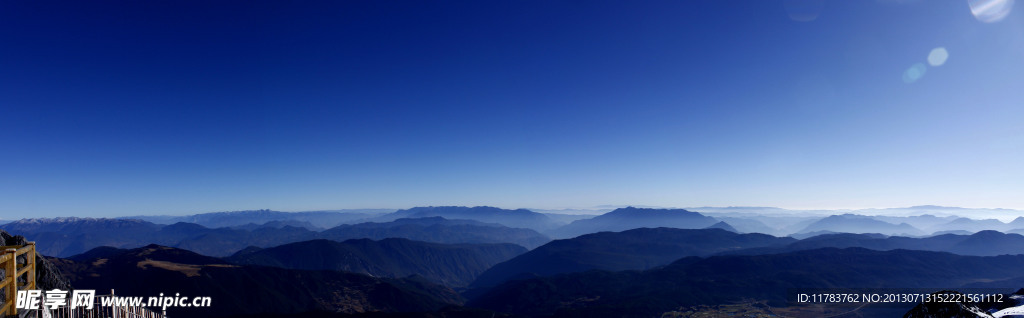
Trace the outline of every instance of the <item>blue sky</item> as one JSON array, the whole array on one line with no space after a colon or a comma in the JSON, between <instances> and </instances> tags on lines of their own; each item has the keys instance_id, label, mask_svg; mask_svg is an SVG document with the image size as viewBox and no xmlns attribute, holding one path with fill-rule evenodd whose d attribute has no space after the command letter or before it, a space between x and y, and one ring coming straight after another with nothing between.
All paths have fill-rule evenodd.
<instances>
[{"instance_id":1,"label":"blue sky","mask_svg":"<svg viewBox=\"0 0 1024 318\"><path fill-rule=\"evenodd\" d=\"M124 1L90 2L4 1L0 8L0 217L172 214L267 208L286 211L350 208L398 208L426 205L490 205L503 207L562 208L617 204L669 206L774 206L790 208L864 208L927 204L1024 209L1024 9L1002 6L1003 16L975 16L986 1L706 1L213 1ZM929 52L942 47L949 56L941 65L929 65ZM923 75L907 77L914 64Z\"/></svg>"}]
</instances>

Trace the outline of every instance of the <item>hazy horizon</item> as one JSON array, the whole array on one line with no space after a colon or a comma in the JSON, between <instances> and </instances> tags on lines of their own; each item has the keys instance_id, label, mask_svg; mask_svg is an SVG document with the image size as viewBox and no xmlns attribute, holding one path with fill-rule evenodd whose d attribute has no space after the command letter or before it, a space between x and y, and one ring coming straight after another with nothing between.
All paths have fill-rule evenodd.
<instances>
[{"instance_id":1,"label":"hazy horizon","mask_svg":"<svg viewBox=\"0 0 1024 318\"><path fill-rule=\"evenodd\" d=\"M682 209L712 214L723 213L731 213L738 214L769 210L792 216L819 216L843 214L847 213L884 216L905 216L929 214L954 215L976 219L994 218L1005 222L1012 220L1017 216L1024 217L1024 214L1015 214L1024 210L1008 208L970 207L925 205L919 205L899 207L830 208L810 209L798 209L782 207L760 206L705 206L673 207L642 205L602 205L586 207L558 208L549 209L512 206L443 204L401 207L373 208L345 208L294 210L285 210L261 208L255 209L238 209L214 211L210 210L201 210L173 213L138 213L116 214L93 213L80 215L65 213L45 213L22 217L0 217L0 220L12 220L42 218L80 217L99 218L118 218L138 216L163 216L176 217L211 213L242 212L265 210L279 212L293 213L308 212L350 212L391 213L385 211L395 211L419 207L442 206L486 206L509 210L524 209L536 212L543 213L578 215L600 215L616 209L628 207L656 209ZM907 214L905 210L912 209L922 210L925 212L914 214ZM994 213L987 215L979 215L977 211L988 211ZM998 216L997 212L1011 213ZM955 214L958 210L962 214Z\"/></svg>"}]
</instances>

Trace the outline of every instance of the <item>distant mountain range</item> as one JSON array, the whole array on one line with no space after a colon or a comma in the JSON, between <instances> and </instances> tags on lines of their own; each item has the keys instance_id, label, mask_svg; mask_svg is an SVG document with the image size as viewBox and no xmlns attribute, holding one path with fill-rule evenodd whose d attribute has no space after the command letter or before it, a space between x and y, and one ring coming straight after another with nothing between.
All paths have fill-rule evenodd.
<instances>
[{"instance_id":1,"label":"distant mountain range","mask_svg":"<svg viewBox=\"0 0 1024 318\"><path fill-rule=\"evenodd\" d=\"M585 234L607 231L623 231L638 228L648 228L667 227L687 229L696 229L705 228L713 225L719 221L696 212L692 212L681 209L656 209L628 207L619 209L588 219L577 220L556 230L548 232L551 236L558 238L569 238Z\"/></svg>"},{"instance_id":2,"label":"distant mountain range","mask_svg":"<svg viewBox=\"0 0 1024 318\"><path fill-rule=\"evenodd\" d=\"M140 220L126 219L59 218L55 219L27 219L17 221L0 226L4 229L30 237L37 242L37 249L41 254L62 257L78 254L100 246L108 246L122 248L133 248L155 243L183 247L206 255L225 256L250 245L271 246L297 241L313 239L317 233L301 228L286 226L281 228L271 227L264 227L248 230L225 228L212 229L189 223L177 223L169 225L160 225Z\"/></svg>"},{"instance_id":3,"label":"distant mountain range","mask_svg":"<svg viewBox=\"0 0 1024 318\"><path fill-rule=\"evenodd\" d=\"M298 212L282 212L263 209L265 210L257 210L205 213L181 216L147 216L143 215L135 216L119 217L119 219L135 219L142 220L157 224L170 224L183 222L199 224L205 227L212 228L260 225L275 221L294 221L314 225L319 229L329 228L342 224L349 223L396 211L391 209L363 209Z\"/></svg>"},{"instance_id":4,"label":"distant mountain range","mask_svg":"<svg viewBox=\"0 0 1024 318\"><path fill-rule=\"evenodd\" d=\"M562 225L544 214L524 209L511 210L485 206L470 207L450 206L440 206L438 207L418 207L402 210L370 219L367 221L380 222L387 222L402 218L443 217L447 219L459 219L474 220L486 223L495 223L514 228L527 228L540 232L549 231Z\"/></svg>"},{"instance_id":5,"label":"distant mountain range","mask_svg":"<svg viewBox=\"0 0 1024 318\"><path fill-rule=\"evenodd\" d=\"M968 235L947 234L921 238L901 237L897 236L889 237L883 235L869 234L836 233L820 235L799 240L782 247L773 247L755 248L726 252L730 254L739 254L754 255L779 253L830 247L840 248L857 247L883 251L900 249L945 252L961 255L982 256L1011 255L1024 254L1024 236L1017 234L1006 234L995 231L982 231Z\"/></svg>"},{"instance_id":6,"label":"distant mountain range","mask_svg":"<svg viewBox=\"0 0 1024 318\"><path fill-rule=\"evenodd\" d=\"M552 221L556 223L560 226L579 220L593 218L598 214L565 214L553 213L541 212L545 215L549 217Z\"/></svg>"},{"instance_id":7,"label":"distant mountain range","mask_svg":"<svg viewBox=\"0 0 1024 318\"><path fill-rule=\"evenodd\" d=\"M264 314L290 314L312 312L364 313L369 312L428 312L463 303L462 298L452 290L416 278L404 279L380 278L336 271L307 271L258 266L242 266L183 250L155 245L121 251L106 249L96 253L94 258L77 257L78 261L67 259L51 259L70 280L76 289L115 290L122 296L152 296L171 291L188 297L211 296L213 306L201 308L168 308L169 317L191 317L198 318Z\"/></svg>"},{"instance_id":8,"label":"distant mountain range","mask_svg":"<svg viewBox=\"0 0 1024 318\"><path fill-rule=\"evenodd\" d=\"M139 246L152 243L151 237L160 230L161 226L149 222L138 220L130 220L79 218L68 218L40 219L23 219L0 226L5 230L25 236L37 242L36 251L42 255L55 256L68 256L84 252L94 247L103 246L123 247L127 245ZM139 242L139 238L144 238L146 242Z\"/></svg>"},{"instance_id":9,"label":"distant mountain range","mask_svg":"<svg viewBox=\"0 0 1024 318\"><path fill-rule=\"evenodd\" d=\"M949 231L958 230L973 232L988 230L994 230L1003 231L1015 229L1021 228L1013 226L1021 226L1021 222L1013 223L1004 223L995 219L983 219L979 220L960 217L943 224L939 224L927 229L931 232ZM1014 221L1019 221L1019 219Z\"/></svg>"},{"instance_id":10,"label":"distant mountain range","mask_svg":"<svg viewBox=\"0 0 1024 318\"><path fill-rule=\"evenodd\" d=\"M829 216L816 221L796 233L801 234L818 232L847 233L876 233L889 235L912 236L920 236L958 232L966 232L970 233L987 230L992 230L1008 232L1024 229L1024 217L1019 217L1008 223L1003 222L996 219L974 219L952 216L939 217L932 215L906 216L899 217L893 216L872 216L852 214L842 214Z\"/></svg>"},{"instance_id":11,"label":"distant mountain range","mask_svg":"<svg viewBox=\"0 0 1024 318\"><path fill-rule=\"evenodd\" d=\"M785 235L810 232L805 229L812 223L827 217L837 215L852 215L866 217L896 225L905 223L921 231L921 235L954 230L962 230L973 232L984 230L995 230L1007 232L1024 228L1024 211L1008 209L985 209L935 206L924 205L902 208L843 210L792 210L769 207L708 207L686 208L690 211L698 212L729 223L742 232L755 232L776 235ZM864 228L856 228L857 233L880 233ZM950 223L959 218L967 218L960 224ZM976 222L966 222L971 219ZM887 229L891 226L884 225Z\"/></svg>"},{"instance_id":12,"label":"distant mountain range","mask_svg":"<svg viewBox=\"0 0 1024 318\"><path fill-rule=\"evenodd\" d=\"M872 217L850 214L841 214L827 217L810 224L798 233L803 233L824 231L844 233L877 233L889 235L914 236L927 234L924 232L906 223L894 224L878 220Z\"/></svg>"},{"instance_id":13,"label":"distant mountain range","mask_svg":"<svg viewBox=\"0 0 1024 318\"><path fill-rule=\"evenodd\" d=\"M278 227L272 220L269 226L261 226L249 229L243 228L210 228L190 223L180 223L161 225L139 220L123 219L64 218L50 219L25 219L6 224L0 227L14 233L20 233L37 241L37 249L41 254L62 257L83 253L95 247L106 246L122 248L134 248L153 243L182 248L211 256L228 256L249 246L266 247L316 239L328 239L342 241L355 238L382 239L392 237L439 243L512 243L531 248L549 242L547 237L529 229L510 228L497 224L488 224L467 220L449 220L439 217L423 219L401 219L384 223L365 223L340 226L320 232L312 231L305 228L286 225Z\"/></svg>"},{"instance_id":14,"label":"distant mountain range","mask_svg":"<svg viewBox=\"0 0 1024 318\"><path fill-rule=\"evenodd\" d=\"M931 215L942 217L950 216L961 217L965 217L975 219L984 219L993 218L997 219L1010 220L1018 217L1024 215L1024 211L1020 210L996 208L974 208L952 207L929 205L916 206L900 208L864 209L849 211L849 213L877 216L908 216Z\"/></svg>"},{"instance_id":15,"label":"distant mountain range","mask_svg":"<svg viewBox=\"0 0 1024 318\"><path fill-rule=\"evenodd\" d=\"M741 233L760 233L781 236L822 231L919 235L960 231L975 232L983 230L996 230L1005 232L1024 231L1024 211L1005 209L979 209L933 206L919 206L904 208L850 210L792 210L769 207L704 207L676 209L604 206L584 209L542 210L510 209L482 206L475 207L439 206L435 207L417 207L403 210L365 209L295 212L284 212L264 210L204 213L184 216L136 216L119 218L141 220L160 225L167 225L181 222L198 224L208 228L229 227L242 230L251 230L264 227L282 228L288 226L303 228L316 232L340 225L372 222L384 223L403 218L441 217L451 220L458 219L500 224L512 228L526 228L558 238L565 238L602 231L620 231L633 228L650 227L703 228L723 220ZM831 216L841 216L845 218L862 218L843 224L815 224L816 229L808 227ZM716 219L702 222L695 218L682 221L680 210ZM633 212L632 218L617 217L629 211ZM668 219L659 219L658 214L671 215ZM888 223L881 223L867 224L871 219ZM863 222L868 226L858 226L856 222ZM902 226L903 222L914 229Z\"/></svg>"},{"instance_id":16,"label":"distant mountain range","mask_svg":"<svg viewBox=\"0 0 1024 318\"><path fill-rule=\"evenodd\" d=\"M685 315L690 306L714 306L744 302L765 307L787 307L786 293L794 288L857 288L978 287L1019 289L1024 281L1024 236L1002 232L1024 231L1024 216L1011 222L943 214L901 215L871 215L851 212L833 215L793 215L782 209L736 208L709 210L708 215L689 210L624 207L597 216L557 215L489 207L426 207L374 214L358 220L341 220L333 213L284 214L272 211L250 211L203 215L201 222L226 225L214 228L187 222L160 224L141 220L72 218L18 220L0 227L30 237L42 254L71 257L52 260L53 267L66 273L75 288L116 289L123 295L146 295L169 291L215 297L224 307L206 310L178 309L172 316L199 317L334 317L336 313L375 316L528 316L637 317ZM953 308L921 306L915 313L974 308L967 304ZM341 224L325 229L326 216ZM855 314L870 316L881 311L864 311ZM901 314L913 306L895 308ZM754 228L777 235L754 233ZM991 312L991 306L975 304Z\"/></svg>"},{"instance_id":17,"label":"distant mountain range","mask_svg":"<svg viewBox=\"0 0 1024 318\"><path fill-rule=\"evenodd\" d=\"M526 248L513 244L444 244L420 242L396 238L390 238L377 241L368 239L356 239L340 242L321 239L287 244L265 249L248 249L225 259L235 264L271 266L292 269L315 270L333 270L365 274L375 277L387 277L398 278L417 275L437 284L454 287L463 287L468 285L481 273L495 264L505 261L526 252Z\"/></svg>"},{"instance_id":18,"label":"distant mountain range","mask_svg":"<svg viewBox=\"0 0 1024 318\"><path fill-rule=\"evenodd\" d=\"M25 219L1 225L5 229L32 236L42 242L38 248L44 255L67 256L77 254L99 246L131 248L153 243L183 248L212 256L227 256L249 246L266 247L316 239L345 240L359 238L382 239L392 237L439 243L513 243L531 249L548 242L550 237L567 238L604 231L622 231L637 228L668 227L690 229L721 227L741 233L764 233L778 236L789 235L799 239L822 234L839 233L875 233L890 235L922 237L937 234L967 234L985 230L996 230L1012 233L1024 233L1024 216L1007 223L994 219L972 219L948 215L942 216L931 214L908 216L844 214L827 216L807 216L793 215L796 211L773 208L701 208L716 217L681 209L619 208L598 216L576 215L549 215L522 209L512 210L489 207L460 207L445 206L412 208L389 213L385 210L358 210L299 212L293 213L264 210L209 213L178 217L147 217L164 223L175 220L191 220L202 224L182 222L163 224L131 219L58 218L52 219ZM925 206L906 208L915 211L978 212L970 209ZM324 230L325 225L344 223ZM201 225L224 225L219 228Z\"/></svg>"},{"instance_id":19,"label":"distant mountain range","mask_svg":"<svg viewBox=\"0 0 1024 318\"><path fill-rule=\"evenodd\" d=\"M797 241L791 238L779 238L762 234L739 234L720 229L639 228L620 232L603 232L584 235L570 239L556 240L490 268L473 283L473 287L484 287L496 285L510 279L578 272L595 269L616 271L627 270L644 270L668 264L680 258L690 256L705 256L728 251L754 247L781 246Z\"/></svg>"},{"instance_id":20,"label":"distant mountain range","mask_svg":"<svg viewBox=\"0 0 1024 318\"><path fill-rule=\"evenodd\" d=\"M342 225L321 232L318 237L338 241L361 238L380 239L392 237L398 237L427 242L446 243L514 243L531 249L549 242L550 238L530 229L522 228L510 228L500 224L492 223L484 223L479 221L447 219L439 216L432 217L410 218L397 219L392 221L379 223L371 222L348 225Z\"/></svg>"},{"instance_id":21,"label":"distant mountain range","mask_svg":"<svg viewBox=\"0 0 1024 318\"><path fill-rule=\"evenodd\" d=\"M572 239L557 240L505 262L496 265L482 274L472 286L478 288L492 286L508 280L575 272L597 269L606 270L640 270L653 268L686 256L704 256L717 254L761 255L785 253L830 247L841 248L857 247L883 251L902 249L947 252L963 255L987 256L1024 254L1024 236L993 231L984 231L969 235L945 235L922 238L892 237L875 234L833 234L817 236L801 240L785 237L781 238L760 234L738 234L716 229L692 230L663 228L653 229L644 228L620 232L604 232L580 236Z\"/></svg>"},{"instance_id":22,"label":"distant mountain range","mask_svg":"<svg viewBox=\"0 0 1024 318\"><path fill-rule=\"evenodd\" d=\"M959 217L953 216L945 216L941 217L929 214L922 214L924 215L904 216L872 216L872 218L889 223L894 224L906 223L918 229L928 231L944 224L950 223Z\"/></svg>"}]
</instances>

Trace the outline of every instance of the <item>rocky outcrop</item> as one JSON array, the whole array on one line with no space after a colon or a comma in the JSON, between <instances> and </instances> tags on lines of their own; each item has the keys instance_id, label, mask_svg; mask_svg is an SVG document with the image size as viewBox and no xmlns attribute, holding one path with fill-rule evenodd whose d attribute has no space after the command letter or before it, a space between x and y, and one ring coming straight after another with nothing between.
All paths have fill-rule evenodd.
<instances>
[{"instance_id":1,"label":"rocky outcrop","mask_svg":"<svg viewBox=\"0 0 1024 318\"><path fill-rule=\"evenodd\" d=\"M36 266L36 281L37 289L44 290L60 289L61 290L70 290L71 286L69 280L61 274L60 270L45 258L37 253L34 255ZM20 235L14 236L0 229L0 246L18 246L28 244L26 238ZM19 265L28 263L25 257L30 255L21 255L18 260ZM0 269L0 272L5 274L3 269Z\"/></svg>"}]
</instances>

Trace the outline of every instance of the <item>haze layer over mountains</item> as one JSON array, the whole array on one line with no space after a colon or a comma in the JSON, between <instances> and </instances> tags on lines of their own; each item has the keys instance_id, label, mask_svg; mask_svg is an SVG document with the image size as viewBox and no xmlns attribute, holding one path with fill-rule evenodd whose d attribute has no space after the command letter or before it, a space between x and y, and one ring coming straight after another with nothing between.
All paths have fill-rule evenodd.
<instances>
[{"instance_id":1,"label":"haze layer over mountains","mask_svg":"<svg viewBox=\"0 0 1024 318\"><path fill-rule=\"evenodd\" d=\"M852 211L801 211L772 208L705 208L685 209L619 208L600 215L541 213L525 209L509 210L490 207L424 207L401 210L354 210L299 212L281 212L265 210L209 213L184 216L140 216L115 218L81 218L21 219L2 226L9 231L32 236L43 243L39 248L45 255L70 256L100 246L134 248L154 243L186 249L212 256L227 256L250 246L265 248L295 242L317 239L341 241L360 238L381 239L394 237L434 243L510 243L533 249L553 239L568 238L590 233L661 227L692 229L715 227L742 233L755 233L803 238L832 233L868 233L895 236L919 237L943 234L968 234L988 230L1010 233L1024 233L1024 217L1017 217L1008 222L1000 221L1021 211L998 209L972 209L925 206L907 208Z\"/></svg>"},{"instance_id":2,"label":"haze layer over mountains","mask_svg":"<svg viewBox=\"0 0 1024 318\"><path fill-rule=\"evenodd\" d=\"M783 308L801 308L786 301L788 288L864 287L883 288L949 287L996 288L1012 294L1024 278L1018 269L1024 266L1024 218L1008 218L1013 210L969 209L927 206L907 208L851 211L796 211L773 208L715 208L669 209L622 207L599 214L537 212L526 209L445 206L390 210L346 210L290 213L265 210L209 213L186 216L143 216L119 218L77 218L23 219L0 225L0 229L29 238L75 288L115 289L136 293L159 292L156 287L131 283L145 281L226 299L218 310L179 309L175 314L196 317L289 317L302 314L345 315L362 313L432 315L529 316L648 317L710 305L741 306L746 301ZM857 310L866 315L904 313L916 304L892 307L867 306ZM302 301L280 298L280 289L310 298Z\"/></svg>"}]
</instances>

